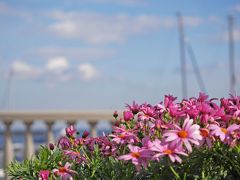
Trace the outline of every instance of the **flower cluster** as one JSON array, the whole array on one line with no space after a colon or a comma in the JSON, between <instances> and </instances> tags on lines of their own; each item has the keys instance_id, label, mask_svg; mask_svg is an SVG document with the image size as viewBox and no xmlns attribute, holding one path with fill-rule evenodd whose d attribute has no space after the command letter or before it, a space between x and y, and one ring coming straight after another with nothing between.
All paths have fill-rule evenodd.
<instances>
[{"instance_id":1,"label":"flower cluster","mask_svg":"<svg viewBox=\"0 0 240 180\"><path fill-rule=\"evenodd\" d=\"M119 120L120 121L119 126L114 128L113 134L109 136L114 137L112 141L118 144L126 144L129 150L129 154L120 156L118 159L128 161L130 159L139 171L141 166L146 167L149 161L160 161L162 157L166 156L173 162L182 162L181 156L188 156L193 150L193 148L201 148L205 146L212 147L213 143L220 141L230 147L233 147L239 144L240 136L240 97L232 97L228 99L221 98L219 106L215 99L208 99L208 96L203 93L200 93L198 98L191 98L188 100L184 100L180 103L176 103L177 98L170 95L165 96L164 102L161 102L154 106L146 103L141 105L136 104L134 101L132 105L127 105L127 110L123 112L124 118Z\"/></svg>"},{"instance_id":2,"label":"flower cluster","mask_svg":"<svg viewBox=\"0 0 240 180\"><path fill-rule=\"evenodd\" d=\"M61 179L76 179L83 170L89 167L94 174L95 170L91 166L93 165L99 167L97 157L110 160L105 162L118 162L135 166L136 172L141 172L142 170L150 168L150 164L181 164L187 159L191 158L191 154L195 151L203 149L211 150L217 144L223 145L230 149L240 146L240 97L221 98L219 102L217 99L210 99L204 93L200 93L198 97L194 97L177 102L177 98L170 95L166 95L163 102L153 105L146 103L140 105L135 102L131 105L127 104L126 109L120 117L116 110L113 115L115 119L115 124L112 129L112 133L110 134L94 138L89 136L87 131L83 132L81 137L73 126L66 128L66 136L60 138L56 146L50 143L49 148L52 154L59 151L61 154L61 160L50 167L42 169L38 172L39 179L47 180L51 177L61 177Z\"/></svg>"}]
</instances>

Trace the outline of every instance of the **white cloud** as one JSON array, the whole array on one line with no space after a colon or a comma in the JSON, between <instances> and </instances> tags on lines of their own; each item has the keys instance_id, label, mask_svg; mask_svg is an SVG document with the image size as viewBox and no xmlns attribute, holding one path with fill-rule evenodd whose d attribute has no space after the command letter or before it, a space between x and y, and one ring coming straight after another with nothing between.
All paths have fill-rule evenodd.
<instances>
[{"instance_id":1,"label":"white cloud","mask_svg":"<svg viewBox=\"0 0 240 180\"><path fill-rule=\"evenodd\" d=\"M233 8L233 11L238 12L240 12L240 4L236 4Z\"/></svg>"},{"instance_id":2,"label":"white cloud","mask_svg":"<svg viewBox=\"0 0 240 180\"><path fill-rule=\"evenodd\" d=\"M68 3L92 3L96 4L94 3L103 4L114 4L119 5L134 6L134 7L140 5L147 5L148 3L148 1L144 0L64 0Z\"/></svg>"},{"instance_id":3,"label":"white cloud","mask_svg":"<svg viewBox=\"0 0 240 180\"><path fill-rule=\"evenodd\" d=\"M64 57L56 57L49 59L46 65L46 69L47 71L55 73L60 74L67 70L69 68L69 64L67 59Z\"/></svg>"},{"instance_id":4,"label":"white cloud","mask_svg":"<svg viewBox=\"0 0 240 180\"><path fill-rule=\"evenodd\" d=\"M17 77L26 79L31 78L35 78L39 76L41 72L40 70L26 63L19 61L14 61L11 68L15 76Z\"/></svg>"},{"instance_id":5,"label":"white cloud","mask_svg":"<svg viewBox=\"0 0 240 180\"><path fill-rule=\"evenodd\" d=\"M20 8L11 7L11 6L5 3L1 2L0 3L0 14L2 14L10 16L20 17L27 20L32 20L32 16L31 13L28 12Z\"/></svg>"},{"instance_id":6,"label":"white cloud","mask_svg":"<svg viewBox=\"0 0 240 180\"><path fill-rule=\"evenodd\" d=\"M192 17L186 16L188 17L184 17L184 25L190 27L196 27L203 23L203 19L199 17Z\"/></svg>"},{"instance_id":7,"label":"white cloud","mask_svg":"<svg viewBox=\"0 0 240 180\"><path fill-rule=\"evenodd\" d=\"M104 3L111 3L123 5L132 5L130 6L134 5L134 6L138 5L142 5L147 3L147 1L141 0L93 0L93 2Z\"/></svg>"},{"instance_id":8,"label":"white cloud","mask_svg":"<svg viewBox=\"0 0 240 180\"><path fill-rule=\"evenodd\" d=\"M83 63L85 64L80 64L78 67L78 69L82 76L84 80L90 80L95 78L99 76L99 72L95 69L96 68L91 65L92 64L87 63Z\"/></svg>"},{"instance_id":9,"label":"white cloud","mask_svg":"<svg viewBox=\"0 0 240 180\"><path fill-rule=\"evenodd\" d=\"M48 30L55 35L65 38L70 38L82 40L86 42L95 44L100 43L121 43L127 40L131 36L136 35L140 35L146 33L152 33L150 32L158 31L162 28L171 28L176 27L176 17L163 17L155 15L148 15L142 14L134 16L130 16L126 14L109 15L97 13L78 12L70 11L72 12L57 11L53 11L53 12L46 14L55 21L54 23L49 25ZM202 19L198 17L185 17L184 20L185 25L191 27L195 27L203 23Z\"/></svg>"},{"instance_id":10,"label":"white cloud","mask_svg":"<svg viewBox=\"0 0 240 180\"><path fill-rule=\"evenodd\" d=\"M229 33L227 32L226 32L216 35L216 40L225 41L229 41ZM240 28L235 28L233 31L233 37L235 42L240 42Z\"/></svg>"},{"instance_id":11,"label":"white cloud","mask_svg":"<svg viewBox=\"0 0 240 180\"><path fill-rule=\"evenodd\" d=\"M240 29L238 28L239 29L235 29L234 32L234 40L238 42L240 42Z\"/></svg>"},{"instance_id":12,"label":"white cloud","mask_svg":"<svg viewBox=\"0 0 240 180\"><path fill-rule=\"evenodd\" d=\"M68 59L80 61L88 61L92 60L105 59L110 58L117 54L117 52L115 49L111 48L99 48L101 47L94 48L96 47L89 48L77 47L71 48L48 46L46 47L45 47L34 49L29 53L28 53L24 56L28 57L32 57L30 56L36 57L34 56L45 58L63 56L61 57L65 57Z\"/></svg>"}]
</instances>

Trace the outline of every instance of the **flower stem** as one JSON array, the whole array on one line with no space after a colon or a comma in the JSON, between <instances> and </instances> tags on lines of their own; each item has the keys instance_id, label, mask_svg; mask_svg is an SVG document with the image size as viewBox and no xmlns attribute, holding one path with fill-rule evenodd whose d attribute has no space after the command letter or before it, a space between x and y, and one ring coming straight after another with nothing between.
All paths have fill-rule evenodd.
<instances>
[{"instance_id":1,"label":"flower stem","mask_svg":"<svg viewBox=\"0 0 240 180\"><path fill-rule=\"evenodd\" d=\"M179 175L174 169L171 164L170 167L170 168L176 179L180 180L181 179Z\"/></svg>"}]
</instances>

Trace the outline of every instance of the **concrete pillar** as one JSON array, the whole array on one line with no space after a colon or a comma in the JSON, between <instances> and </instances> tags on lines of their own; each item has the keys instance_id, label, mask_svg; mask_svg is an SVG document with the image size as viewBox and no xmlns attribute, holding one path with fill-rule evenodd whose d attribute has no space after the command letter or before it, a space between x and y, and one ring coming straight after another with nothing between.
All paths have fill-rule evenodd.
<instances>
[{"instance_id":1,"label":"concrete pillar","mask_svg":"<svg viewBox=\"0 0 240 180\"><path fill-rule=\"evenodd\" d=\"M97 137L97 128L96 130L97 121L90 121L89 124L90 124L90 128L91 136L93 137Z\"/></svg>"},{"instance_id":2,"label":"concrete pillar","mask_svg":"<svg viewBox=\"0 0 240 180\"><path fill-rule=\"evenodd\" d=\"M14 156L14 152L12 140L12 136L11 127L12 121L6 121L5 123L4 121L5 127L5 138L4 155L4 168L6 168L10 163L11 162L12 162Z\"/></svg>"},{"instance_id":3,"label":"concrete pillar","mask_svg":"<svg viewBox=\"0 0 240 180\"><path fill-rule=\"evenodd\" d=\"M26 158L30 158L34 153L34 149L33 136L31 130L31 126L33 122L31 121L27 121L29 122L25 122L26 127L25 136L25 152L24 156L25 160Z\"/></svg>"},{"instance_id":4,"label":"concrete pillar","mask_svg":"<svg viewBox=\"0 0 240 180\"><path fill-rule=\"evenodd\" d=\"M54 138L52 130L52 127L54 123L53 121L48 121L47 123L46 121L47 129L47 144L52 143L54 143Z\"/></svg>"}]
</instances>

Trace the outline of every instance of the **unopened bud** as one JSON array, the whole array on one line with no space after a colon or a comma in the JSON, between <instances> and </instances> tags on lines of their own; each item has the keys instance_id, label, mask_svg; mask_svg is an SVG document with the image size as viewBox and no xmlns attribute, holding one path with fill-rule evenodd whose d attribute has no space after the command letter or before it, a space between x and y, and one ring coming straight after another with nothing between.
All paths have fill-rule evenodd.
<instances>
[{"instance_id":1,"label":"unopened bud","mask_svg":"<svg viewBox=\"0 0 240 180\"><path fill-rule=\"evenodd\" d=\"M55 147L53 143L49 143L49 148L50 150L54 150Z\"/></svg>"},{"instance_id":2,"label":"unopened bud","mask_svg":"<svg viewBox=\"0 0 240 180\"><path fill-rule=\"evenodd\" d=\"M116 121L114 125L114 126L119 127L120 125L120 121Z\"/></svg>"},{"instance_id":3,"label":"unopened bud","mask_svg":"<svg viewBox=\"0 0 240 180\"><path fill-rule=\"evenodd\" d=\"M118 117L118 112L116 111L114 111L113 117L116 118Z\"/></svg>"},{"instance_id":4,"label":"unopened bud","mask_svg":"<svg viewBox=\"0 0 240 180\"><path fill-rule=\"evenodd\" d=\"M124 110L123 115L125 121L129 121L133 119L134 117L133 113L130 111L125 111Z\"/></svg>"},{"instance_id":5,"label":"unopened bud","mask_svg":"<svg viewBox=\"0 0 240 180\"><path fill-rule=\"evenodd\" d=\"M82 137L83 138L87 138L89 136L89 132L88 131L84 131Z\"/></svg>"}]
</instances>

